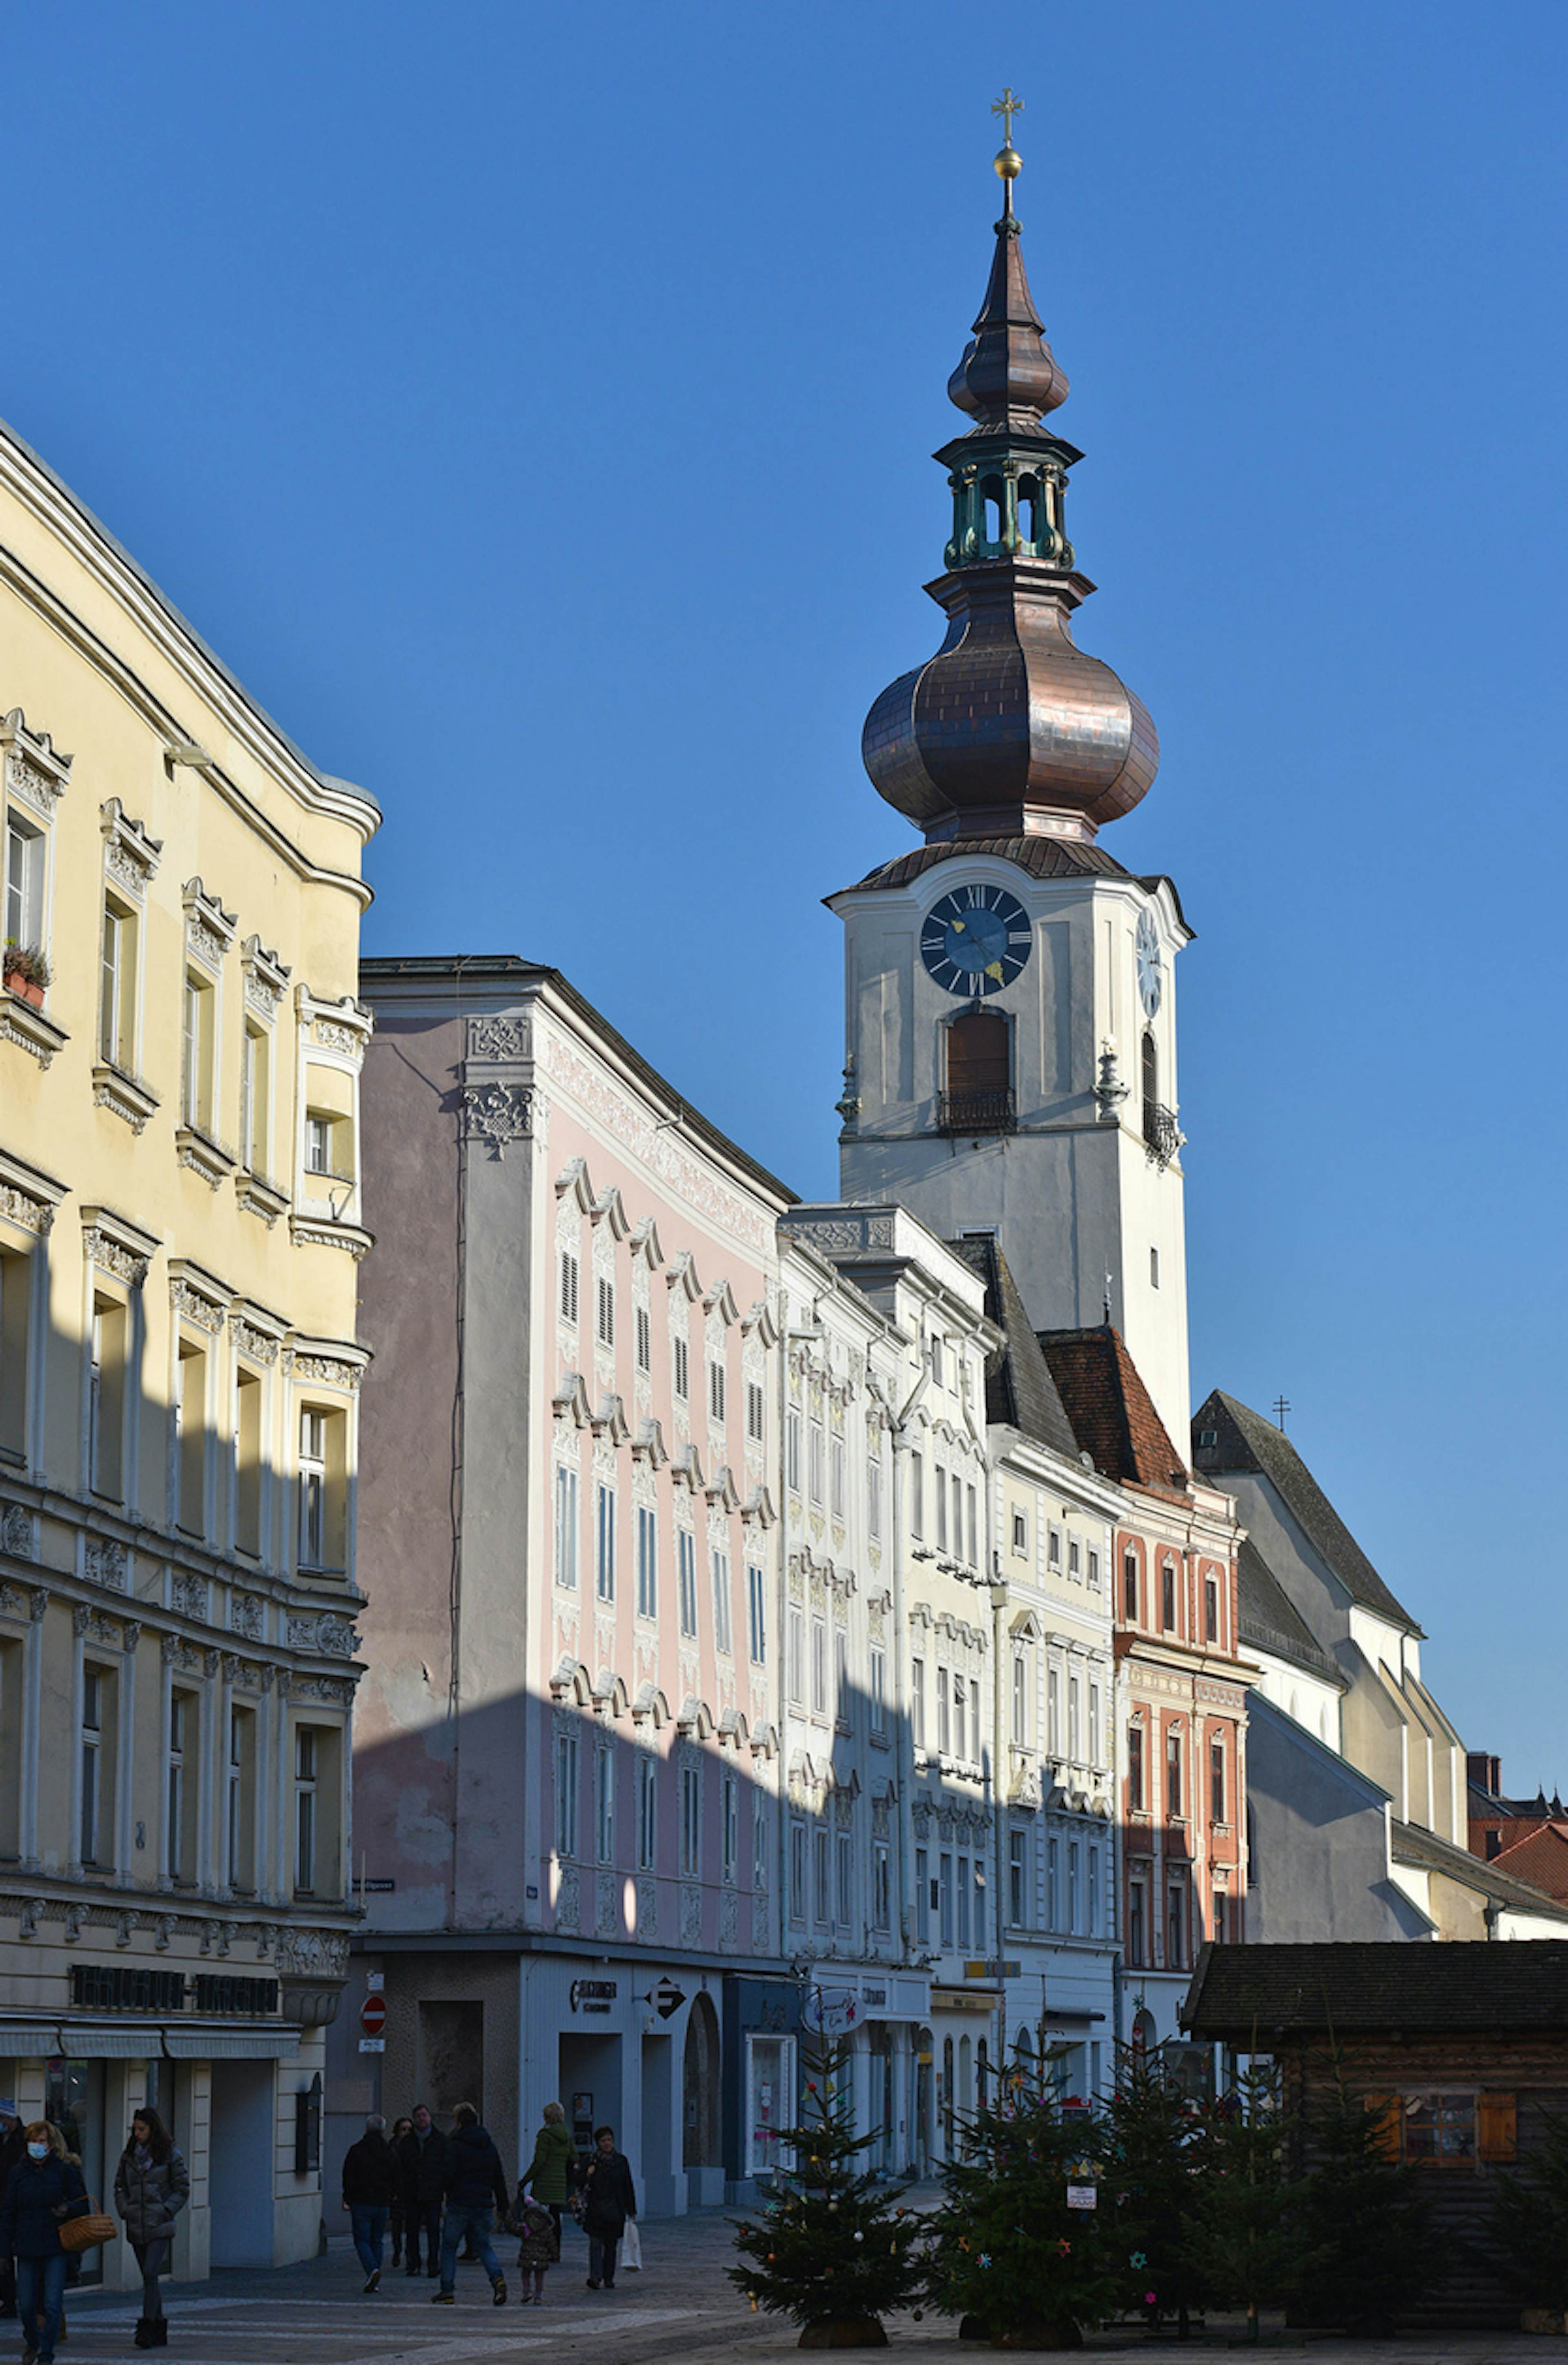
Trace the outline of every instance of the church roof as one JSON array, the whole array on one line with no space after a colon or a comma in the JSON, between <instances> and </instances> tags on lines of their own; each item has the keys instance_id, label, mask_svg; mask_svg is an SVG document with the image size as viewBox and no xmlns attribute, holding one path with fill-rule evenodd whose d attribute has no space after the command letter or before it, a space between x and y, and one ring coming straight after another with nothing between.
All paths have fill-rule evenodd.
<instances>
[{"instance_id":1,"label":"church roof","mask_svg":"<svg viewBox=\"0 0 1568 2365\"><path fill-rule=\"evenodd\" d=\"M1282 2034L1343 2035L1439 2031L1568 2032L1568 1941L1533 1940L1507 1944L1417 1944L1396 1940L1352 1943L1210 1945L1204 1948L1182 2018L1191 2035L1269 2048Z\"/></svg>"},{"instance_id":2,"label":"church roof","mask_svg":"<svg viewBox=\"0 0 1568 2365\"><path fill-rule=\"evenodd\" d=\"M1238 1624L1241 1643L1286 1660L1344 1687L1346 1680L1333 1658L1322 1650L1249 1536L1240 1545L1238 1563Z\"/></svg>"},{"instance_id":3,"label":"church roof","mask_svg":"<svg viewBox=\"0 0 1568 2365\"><path fill-rule=\"evenodd\" d=\"M1120 1335L1112 1324L1089 1328L1040 1331L1037 1339L1080 1446L1090 1453L1095 1467L1103 1474L1168 1496L1185 1497L1189 1487L1188 1476Z\"/></svg>"},{"instance_id":4,"label":"church roof","mask_svg":"<svg viewBox=\"0 0 1568 2365\"><path fill-rule=\"evenodd\" d=\"M1216 1444L1194 1449L1195 1461L1204 1475L1222 1486L1230 1474L1259 1474L1271 1484L1311 1545L1353 1601L1418 1636L1423 1632L1382 1579L1312 1474L1293 1443L1276 1425L1222 1391L1215 1390L1193 1417L1193 1440L1206 1429L1216 1431Z\"/></svg>"},{"instance_id":5,"label":"church roof","mask_svg":"<svg viewBox=\"0 0 1568 2365\"><path fill-rule=\"evenodd\" d=\"M947 1244L986 1284L985 1313L1004 1332L1004 1344L989 1359L986 1373L987 1421L1010 1425L1025 1436L1075 1461L1081 1452L1079 1443L1000 1245L993 1237L967 1237Z\"/></svg>"}]
</instances>

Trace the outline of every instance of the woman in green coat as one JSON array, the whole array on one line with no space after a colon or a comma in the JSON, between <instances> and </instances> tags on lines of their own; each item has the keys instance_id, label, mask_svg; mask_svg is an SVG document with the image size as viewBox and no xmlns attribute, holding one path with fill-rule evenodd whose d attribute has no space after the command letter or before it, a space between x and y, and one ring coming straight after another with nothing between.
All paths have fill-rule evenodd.
<instances>
[{"instance_id":1,"label":"woman in green coat","mask_svg":"<svg viewBox=\"0 0 1568 2365\"><path fill-rule=\"evenodd\" d=\"M576 2158L562 2104L554 2101L545 2103L532 2158L521 2184L551 2211L558 2239Z\"/></svg>"}]
</instances>

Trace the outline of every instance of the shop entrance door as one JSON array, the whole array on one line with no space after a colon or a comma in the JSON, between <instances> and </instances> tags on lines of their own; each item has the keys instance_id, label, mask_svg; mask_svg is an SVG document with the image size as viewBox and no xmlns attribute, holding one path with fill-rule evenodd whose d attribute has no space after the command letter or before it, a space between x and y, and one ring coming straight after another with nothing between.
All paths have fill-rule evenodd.
<instances>
[{"instance_id":1,"label":"shop entrance door","mask_svg":"<svg viewBox=\"0 0 1568 2365\"><path fill-rule=\"evenodd\" d=\"M274 2242L275 2068L271 2061L226 2060L212 2063L210 2073L209 2195L210 2262L213 2269L273 2265Z\"/></svg>"}]
</instances>

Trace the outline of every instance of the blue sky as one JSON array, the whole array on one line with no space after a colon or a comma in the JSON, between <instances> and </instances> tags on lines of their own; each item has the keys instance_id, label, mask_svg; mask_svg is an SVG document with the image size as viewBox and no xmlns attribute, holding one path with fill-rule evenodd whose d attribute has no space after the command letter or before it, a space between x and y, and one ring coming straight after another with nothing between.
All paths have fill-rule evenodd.
<instances>
[{"instance_id":1,"label":"blue sky","mask_svg":"<svg viewBox=\"0 0 1568 2365\"><path fill-rule=\"evenodd\" d=\"M1565 15L1560 6L1082 4L1001 13L913 0L644 7L96 4L0 9L14 122L4 162L7 280L0 409L119 535L318 762L369 784L384 803L369 950L514 950L557 964L705 1111L805 1194L832 1194L842 1042L839 929L818 899L912 841L861 772L859 723L881 686L934 648L946 495L929 454L956 423L942 389L982 289L996 201L989 100L1005 81L1023 91L1021 213L1034 292L1074 390L1059 425L1083 449L1070 513L1081 566L1101 585L1079 633L1146 698L1164 745L1160 779L1106 843L1130 868L1170 869L1198 934L1180 970L1195 1396L1218 1383L1261 1407L1283 1390L1299 1445L1430 1639L1427 1672L1472 1745L1499 1749L1518 1787L1568 1778L1558 1694L1568 1613L1555 1509L1563 1474L1563 672Z\"/></svg>"}]
</instances>

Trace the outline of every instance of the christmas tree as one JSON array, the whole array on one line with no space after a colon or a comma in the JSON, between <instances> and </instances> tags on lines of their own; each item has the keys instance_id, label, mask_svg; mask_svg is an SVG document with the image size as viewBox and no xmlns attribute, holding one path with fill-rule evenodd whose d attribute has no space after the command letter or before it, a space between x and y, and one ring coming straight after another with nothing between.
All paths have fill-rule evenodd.
<instances>
[{"instance_id":1,"label":"christmas tree","mask_svg":"<svg viewBox=\"0 0 1568 2365\"><path fill-rule=\"evenodd\" d=\"M1159 2055L1132 2045L1119 2047L1115 2085L1107 2113L1111 2153L1108 2169L1126 2265L1121 2304L1142 2311L1151 2326L1172 2315L1185 2338L1192 2311L1202 2304L1203 2286L1197 2251L1197 2180L1202 2135L1201 2118Z\"/></svg>"},{"instance_id":2,"label":"christmas tree","mask_svg":"<svg viewBox=\"0 0 1568 2365\"><path fill-rule=\"evenodd\" d=\"M1258 2340L1260 2310L1282 2304L1308 2278L1317 2260L1304 2252L1297 2189L1290 2180L1291 2149L1299 2130L1297 2119L1284 2106L1279 2070L1271 2064L1257 2062L1240 2073L1233 2089L1204 2111L1193 2195L1191 2248L1197 2277L1206 2299L1224 2308L1246 2308L1249 2340Z\"/></svg>"},{"instance_id":3,"label":"christmas tree","mask_svg":"<svg viewBox=\"0 0 1568 2365\"><path fill-rule=\"evenodd\" d=\"M1548 2310L1556 2315L1568 2314L1568 2117L1548 2113L1541 2115L1540 2142L1531 2159L1529 2181L1500 2169L1492 2170L1493 2208L1490 2230L1493 2255L1504 2280L1524 2306Z\"/></svg>"},{"instance_id":4,"label":"christmas tree","mask_svg":"<svg viewBox=\"0 0 1568 2365\"><path fill-rule=\"evenodd\" d=\"M758 2309L784 2315L801 2326L801 2348L886 2345L881 2317L908 2304L921 2287L920 2216L898 2206L903 2188L882 2188L871 2171L857 2169L856 2161L881 2135L855 2135L849 2046L822 2044L806 2054L805 2124L782 2130L774 2195L759 2220L736 2221L736 2246L748 2262L729 2270L731 2279Z\"/></svg>"},{"instance_id":5,"label":"christmas tree","mask_svg":"<svg viewBox=\"0 0 1568 2365\"><path fill-rule=\"evenodd\" d=\"M1417 2170L1399 2164L1398 2098L1362 2097L1347 2090L1337 2076L1335 2088L1308 2121L1307 2140L1312 2164L1300 2193L1303 2247L1314 2262L1292 2314L1309 2325L1338 2327L1360 2336L1387 2337L1414 2304L1443 2280L1446 2260Z\"/></svg>"},{"instance_id":6,"label":"christmas tree","mask_svg":"<svg viewBox=\"0 0 1568 2365\"><path fill-rule=\"evenodd\" d=\"M960 2144L942 2169L945 2202L934 2220L927 2292L938 2309L961 2318L960 2337L980 2336L1002 2348L1070 2348L1081 2345L1081 2328L1114 2313L1120 2303L1123 2262L1116 2231L1103 2209L1070 2206L1070 2194L1103 2199L1096 2181L1103 2138L1087 2111L1064 2116L1050 2087L1023 2069L998 2080L998 2090L962 2122Z\"/></svg>"}]
</instances>

